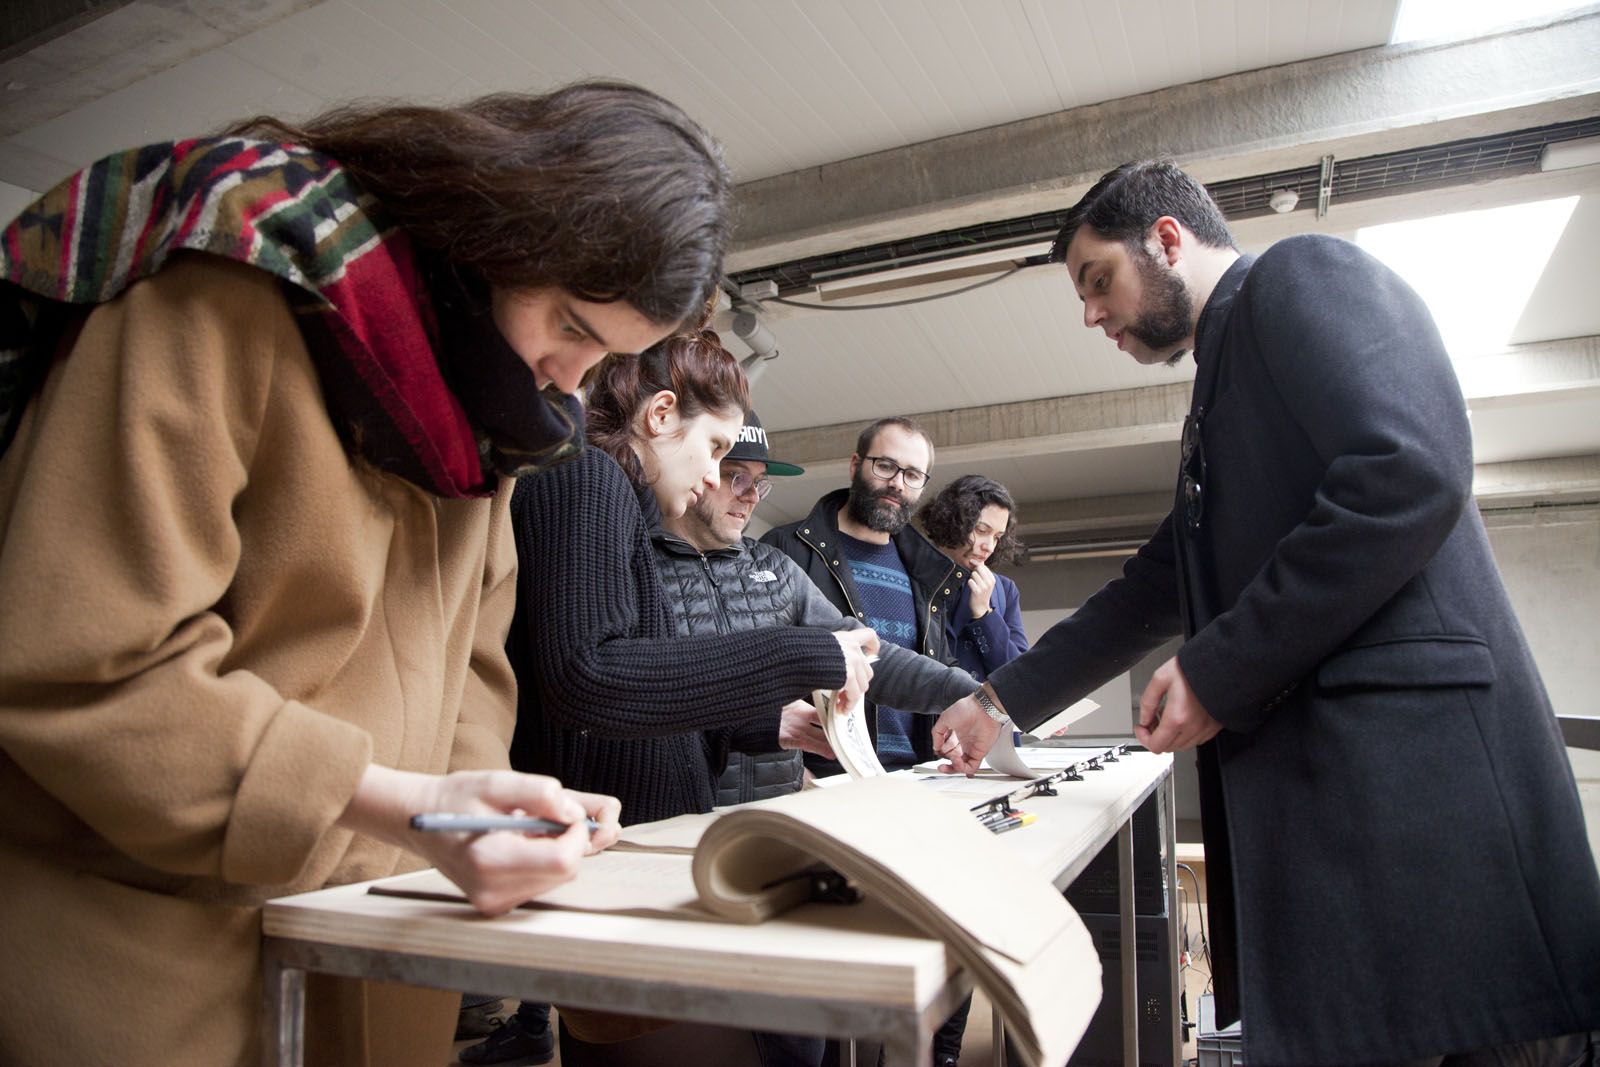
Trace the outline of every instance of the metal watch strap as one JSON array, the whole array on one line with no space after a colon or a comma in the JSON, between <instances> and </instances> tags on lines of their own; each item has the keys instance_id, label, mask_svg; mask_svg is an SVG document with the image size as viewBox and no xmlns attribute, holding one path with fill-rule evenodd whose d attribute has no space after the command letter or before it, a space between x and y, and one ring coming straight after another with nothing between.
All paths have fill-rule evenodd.
<instances>
[{"instance_id":1,"label":"metal watch strap","mask_svg":"<svg viewBox=\"0 0 1600 1067\"><path fill-rule=\"evenodd\" d=\"M981 708L993 721L1002 726L1010 723L1010 717L1003 711L999 707L985 689L980 688L975 692L975 696Z\"/></svg>"}]
</instances>

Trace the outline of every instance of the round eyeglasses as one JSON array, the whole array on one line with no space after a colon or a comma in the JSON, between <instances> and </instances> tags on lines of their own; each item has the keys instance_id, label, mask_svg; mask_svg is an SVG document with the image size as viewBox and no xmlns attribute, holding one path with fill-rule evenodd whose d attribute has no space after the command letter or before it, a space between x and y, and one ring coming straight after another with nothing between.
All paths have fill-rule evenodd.
<instances>
[{"instance_id":1,"label":"round eyeglasses","mask_svg":"<svg viewBox=\"0 0 1600 1067\"><path fill-rule=\"evenodd\" d=\"M861 457L870 463L874 476L886 482L891 482L898 476L902 477L907 489L917 489L923 486L928 478L928 473L913 467L902 466L895 461L886 457L865 456Z\"/></svg>"},{"instance_id":2,"label":"round eyeglasses","mask_svg":"<svg viewBox=\"0 0 1600 1067\"><path fill-rule=\"evenodd\" d=\"M769 478L762 476L755 476L741 469L726 477L731 489L737 498L746 496L753 490L758 501L764 499L772 489L772 484Z\"/></svg>"}]
</instances>

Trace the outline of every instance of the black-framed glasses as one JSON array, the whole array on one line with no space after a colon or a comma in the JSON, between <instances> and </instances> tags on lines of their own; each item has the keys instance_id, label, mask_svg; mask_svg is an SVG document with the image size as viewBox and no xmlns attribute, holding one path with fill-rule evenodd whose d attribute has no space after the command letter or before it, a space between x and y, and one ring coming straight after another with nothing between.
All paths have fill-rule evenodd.
<instances>
[{"instance_id":1,"label":"black-framed glasses","mask_svg":"<svg viewBox=\"0 0 1600 1067\"><path fill-rule=\"evenodd\" d=\"M902 466L895 461L886 457L865 456L861 457L870 463L874 476L886 482L891 482L898 476L902 477L905 485L908 489L916 489L922 487L928 479L928 473L913 467Z\"/></svg>"},{"instance_id":2,"label":"black-framed glasses","mask_svg":"<svg viewBox=\"0 0 1600 1067\"><path fill-rule=\"evenodd\" d=\"M749 494L753 489L758 501L762 500L770 493L772 486L770 479L764 476L757 476L743 470L739 470L727 476L731 488L736 497L743 497Z\"/></svg>"},{"instance_id":3,"label":"black-framed glasses","mask_svg":"<svg viewBox=\"0 0 1600 1067\"><path fill-rule=\"evenodd\" d=\"M1181 438L1181 469L1180 490L1183 501L1186 522L1191 530L1198 530L1202 522L1204 503L1204 488L1208 476L1201 432L1205 409L1202 405L1185 418Z\"/></svg>"}]
</instances>

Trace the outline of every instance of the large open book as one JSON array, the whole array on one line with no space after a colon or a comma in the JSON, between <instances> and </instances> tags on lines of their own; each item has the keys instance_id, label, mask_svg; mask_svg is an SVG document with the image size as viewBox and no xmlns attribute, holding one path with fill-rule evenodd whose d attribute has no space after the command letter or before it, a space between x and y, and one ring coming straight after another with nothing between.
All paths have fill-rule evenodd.
<instances>
[{"instance_id":1,"label":"large open book","mask_svg":"<svg viewBox=\"0 0 1600 1067\"><path fill-rule=\"evenodd\" d=\"M930 937L941 939L1001 1012L1018 1051L1029 1063L1053 1067L1065 1062L1082 1034L1101 996L1099 954L1077 915L1044 876L975 819L965 803L933 794L902 778L871 777L826 790L810 790L717 813L630 828L621 844L586 861L578 879L545 895L532 906L635 913L756 924L812 899L819 868L843 875L860 894L901 915ZM460 900L459 891L434 871L389 881L373 891Z\"/></svg>"}]
</instances>

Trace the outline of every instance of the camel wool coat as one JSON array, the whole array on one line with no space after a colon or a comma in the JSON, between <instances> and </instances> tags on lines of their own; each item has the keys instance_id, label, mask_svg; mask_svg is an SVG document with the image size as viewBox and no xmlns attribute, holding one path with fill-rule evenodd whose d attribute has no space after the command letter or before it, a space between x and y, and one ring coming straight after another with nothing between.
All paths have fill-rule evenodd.
<instances>
[{"instance_id":1,"label":"camel wool coat","mask_svg":"<svg viewBox=\"0 0 1600 1067\"><path fill-rule=\"evenodd\" d=\"M335 826L368 762L419 772L505 767L516 698L503 647L513 609L515 554L509 531L510 481L491 499L446 500L351 460L326 410L316 370L277 282L263 272L213 257L183 256L88 315L70 350L58 358L0 465L0 972L0 1063L236 1064L258 1062L260 909L267 898L421 867L417 857ZM448 1055L454 995L428 994L436 1010L380 1019L382 992L313 987L309 1012L332 1026L308 1045L335 1062L395 1062L381 1043L426 1016L438 1027L434 1051ZM350 1033L364 1004L372 1034Z\"/></svg>"}]
</instances>

